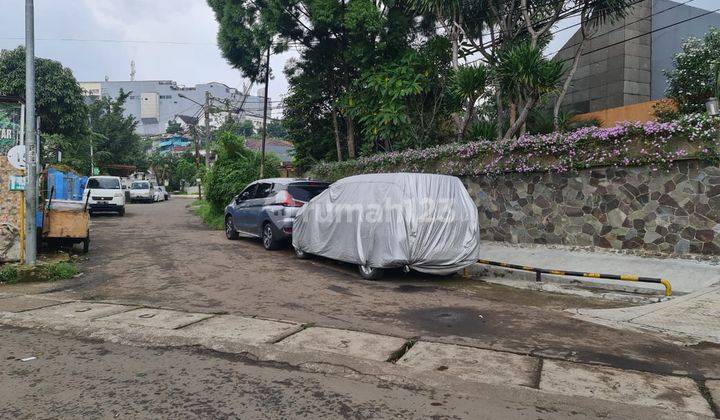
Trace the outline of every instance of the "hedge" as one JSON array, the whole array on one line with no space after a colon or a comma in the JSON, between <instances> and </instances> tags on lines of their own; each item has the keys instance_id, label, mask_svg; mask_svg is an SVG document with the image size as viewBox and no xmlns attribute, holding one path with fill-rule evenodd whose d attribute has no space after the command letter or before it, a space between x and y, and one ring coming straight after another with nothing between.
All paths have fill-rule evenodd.
<instances>
[{"instance_id":1,"label":"hedge","mask_svg":"<svg viewBox=\"0 0 720 420\"><path fill-rule=\"evenodd\" d=\"M309 177L331 181L356 174L386 172L414 172L435 173L465 176L514 172L564 172L600 166L628 166L651 165L653 170L672 166L676 160L695 159L718 161L718 136L720 132L720 122L703 114L690 114L672 122L622 123L610 128L586 127L567 133L557 132L545 135L523 135L517 139L501 140L481 140L468 143L455 143L424 149L415 149L379 154L341 162L324 162L316 165L308 173Z\"/></svg>"}]
</instances>

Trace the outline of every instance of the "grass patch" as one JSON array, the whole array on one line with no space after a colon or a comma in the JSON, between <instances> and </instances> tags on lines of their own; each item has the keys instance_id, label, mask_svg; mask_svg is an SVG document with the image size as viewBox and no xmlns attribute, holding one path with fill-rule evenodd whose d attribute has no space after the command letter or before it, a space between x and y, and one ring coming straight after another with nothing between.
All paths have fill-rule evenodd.
<instances>
[{"instance_id":1,"label":"grass patch","mask_svg":"<svg viewBox=\"0 0 720 420\"><path fill-rule=\"evenodd\" d=\"M17 282L17 278L18 270L16 265L11 265L3 265L0 269L0 283L10 283Z\"/></svg>"},{"instance_id":2,"label":"grass patch","mask_svg":"<svg viewBox=\"0 0 720 420\"><path fill-rule=\"evenodd\" d=\"M192 205L195 213L200 217L204 224L215 230L224 230L224 214L220 213L213 209L211 205L208 201L202 200L196 200Z\"/></svg>"},{"instance_id":3,"label":"grass patch","mask_svg":"<svg viewBox=\"0 0 720 420\"><path fill-rule=\"evenodd\" d=\"M59 262L48 262L38 263L35 267L31 267L19 265L5 265L0 268L0 283L14 284L28 282L58 281L71 278L78 274L79 270L76 264L71 262L61 261Z\"/></svg>"}]
</instances>

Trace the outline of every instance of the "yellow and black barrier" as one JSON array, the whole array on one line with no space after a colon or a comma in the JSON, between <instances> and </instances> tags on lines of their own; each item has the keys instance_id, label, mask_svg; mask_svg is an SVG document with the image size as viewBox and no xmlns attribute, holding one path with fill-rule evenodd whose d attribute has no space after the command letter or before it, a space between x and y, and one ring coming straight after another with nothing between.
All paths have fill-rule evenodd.
<instances>
[{"instance_id":1,"label":"yellow and black barrier","mask_svg":"<svg viewBox=\"0 0 720 420\"><path fill-rule=\"evenodd\" d=\"M665 289L665 295L670 296L672 292L671 283L666 279L627 275L621 275L583 272L547 269L533 267L493 261L483 260L478 260L478 263L488 265L525 271L536 273L536 281L542 281L542 274L547 274L565 276L569 276L589 278L597 278L617 280L639 282L662 284Z\"/></svg>"}]
</instances>

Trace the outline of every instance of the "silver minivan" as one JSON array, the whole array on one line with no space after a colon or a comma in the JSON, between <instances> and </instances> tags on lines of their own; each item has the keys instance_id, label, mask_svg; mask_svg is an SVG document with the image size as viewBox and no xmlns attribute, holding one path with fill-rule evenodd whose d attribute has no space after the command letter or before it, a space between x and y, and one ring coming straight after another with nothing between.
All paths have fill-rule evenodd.
<instances>
[{"instance_id":1,"label":"silver minivan","mask_svg":"<svg viewBox=\"0 0 720 420\"><path fill-rule=\"evenodd\" d=\"M288 242L292 235L295 217L299 209L313 198L328 188L329 183L306 179L290 178L273 178L259 180L252 183L240 192L225 209L225 230L227 239L234 240L241 236L261 238L264 247L269 250L277 249Z\"/></svg>"}]
</instances>

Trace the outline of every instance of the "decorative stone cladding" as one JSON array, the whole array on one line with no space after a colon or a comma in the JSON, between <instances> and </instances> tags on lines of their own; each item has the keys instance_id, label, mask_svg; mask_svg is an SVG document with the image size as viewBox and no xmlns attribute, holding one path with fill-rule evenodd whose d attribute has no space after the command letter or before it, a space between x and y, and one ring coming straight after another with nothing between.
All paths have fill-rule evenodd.
<instances>
[{"instance_id":1,"label":"decorative stone cladding","mask_svg":"<svg viewBox=\"0 0 720 420\"><path fill-rule=\"evenodd\" d=\"M665 254L691 254L720 255L720 167L695 160L676 161L671 168L654 170L648 166L620 168L616 167L605 167L565 173L511 173L500 176L466 177L463 181L478 207L481 239L517 243L551 244L577 246L594 246L621 250L642 250Z\"/></svg>"},{"instance_id":2,"label":"decorative stone cladding","mask_svg":"<svg viewBox=\"0 0 720 420\"><path fill-rule=\"evenodd\" d=\"M0 156L0 262L17 261L19 258L20 245L19 240L19 233L20 226L19 215L19 206L23 195L19 192L13 192L9 191L10 181L10 175L17 175L21 173L18 170L12 167L5 156Z\"/></svg>"}]
</instances>

